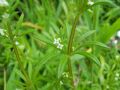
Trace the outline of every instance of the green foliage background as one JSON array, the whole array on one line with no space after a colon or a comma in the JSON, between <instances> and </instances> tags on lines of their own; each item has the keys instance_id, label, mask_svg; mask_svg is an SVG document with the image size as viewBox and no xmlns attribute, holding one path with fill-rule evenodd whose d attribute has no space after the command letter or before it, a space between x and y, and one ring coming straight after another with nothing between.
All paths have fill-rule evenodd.
<instances>
[{"instance_id":1,"label":"green foliage background","mask_svg":"<svg viewBox=\"0 0 120 90\"><path fill-rule=\"evenodd\" d=\"M5 7L0 5L0 28L4 28L6 30L5 33L7 36L0 35L0 90L73 90L70 82L71 76L70 78L67 63L67 57L68 59L67 51L69 39L75 17L80 11L83 14L79 17L72 46L73 51L71 53L70 59L72 63L72 68L75 86L76 90L120 90L120 76L116 81L116 73L120 75L120 53L118 52L120 44L116 46L111 44L110 41L111 37L113 37L120 28L120 0L91 0L95 3L92 6L87 4L89 0L8 0L9 6ZM61 43L64 45L62 50L57 48L53 43L55 38L61 38ZM9 18L4 18L1 16L5 13L9 13ZM24 70L30 79L27 80L25 75ZM15 45L16 40L20 44ZM21 65L18 63L19 59L21 60ZM25 69L21 70L21 66ZM66 73L68 77L64 76Z\"/></svg>"}]
</instances>

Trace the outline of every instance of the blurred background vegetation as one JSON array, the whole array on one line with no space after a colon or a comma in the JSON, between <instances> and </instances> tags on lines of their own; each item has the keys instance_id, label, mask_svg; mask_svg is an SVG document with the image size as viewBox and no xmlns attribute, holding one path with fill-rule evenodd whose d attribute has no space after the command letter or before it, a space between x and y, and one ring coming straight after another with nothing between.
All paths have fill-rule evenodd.
<instances>
[{"instance_id":1,"label":"blurred background vegetation","mask_svg":"<svg viewBox=\"0 0 120 90\"><path fill-rule=\"evenodd\" d=\"M67 51L69 39L75 17L82 11L82 15L78 18L78 22L76 26L75 34L72 46L72 50L71 54L70 59L72 63L72 69L74 80L75 90L119 90L120 88L120 36L120 0L8 0L5 4L1 4L6 0L0 0L0 90L74 90L70 83L70 79L69 72L67 68ZM60 46L55 45L55 40L58 40Z\"/></svg>"}]
</instances>

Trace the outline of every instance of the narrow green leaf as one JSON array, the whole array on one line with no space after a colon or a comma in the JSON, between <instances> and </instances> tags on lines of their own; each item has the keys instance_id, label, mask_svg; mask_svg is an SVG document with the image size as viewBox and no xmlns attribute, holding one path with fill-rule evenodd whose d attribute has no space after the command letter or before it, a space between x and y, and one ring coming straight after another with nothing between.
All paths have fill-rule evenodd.
<instances>
[{"instance_id":1,"label":"narrow green leaf","mask_svg":"<svg viewBox=\"0 0 120 90\"><path fill-rule=\"evenodd\" d=\"M103 43L107 43L110 39L118 30L119 28L120 30L120 18L118 19L110 26L110 25L105 23L104 25L99 32L97 37L99 40L99 41Z\"/></svg>"},{"instance_id":2,"label":"narrow green leaf","mask_svg":"<svg viewBox=\"0 0 120 90\"><path fill-rule=\"evenodd\" d=\"M58 77L59 79L64 71L65 67L65 66L67 62L67 56L66 55L62 55L62 58L60 58L60 62L58 68Z\"/></svg>"},{"instance_id":3,"label":"narrow green leaf","mask_svg":"<svg viewBox=\"0 0 120 90\"><path fill-rule=\"evenodd\" d=\"M16 25L16 29L20 28L22 24L24 16L24 14L22 13Z\"/></svg>"},{"instance_id":4,"label":"narrow green leaf","mask_svg":"<svg viewBox=\"0 0 120 90\"><path fill-rule=\"evenodd\" d=\"M22 73L17 69L15 69L16 74L24 80L26 81L26 79Z\"/></svg>"},{"instance_id":5,"label":"narrow green leaf","mask_svg":"<svg viewBox=\"0 0 120 90\"><path fill-rule=\"evenodd\" d=\"M111 1L109 0L102 0L100 1L95 2L92 6L101 5L108 5L114 7L118 6Z\"/></svg>"},{"instance_id":6,"label":"narrow green leaf","mask_svg":"<svg viewBox=\"0 0 120 90\"><path fill-rule=\"evenodd\" d=\"M96 32L96 30L91 30L93 31L89 31L84 34L80 37L80 41L84 40L85 39L90 36Z\"/></svg>"},{"instance_id":7,"label":"narrow green leaf","mask_svg":"<svg viewBox=\"0 0 120 90\"><path fill-rule=\"evenodd\" d=\"M97 57L89 53L85 52L79 52L75 54L77 54L83 55L83 56L90 59L99 66L100 66L100 62Z\"/></svg>"},{"instance_id":8,"label":"narrow green leaf","mask_svg":"<svg viewBox=\"0 0 120 90\"><path fill-rule=\"evenodd\" d=\"M31 78L32 74L32 69L33 71L32 67L33 69L32 64L30 61L28 64L28 74L31 79L32 77Z\"/></svg>"},{"instance_id":9,"label":"narrow green leaf","mask_svg":"<svg viewBox=\"0 0 120 90\"><path fill-rule=\"evenodd\" d=\"M95 41L97 42L92 41L90 42L88 42L87 45L95 45L105 48L109 49L109 47L103 43L99 42Z\"/></svg>"}]
</instances>

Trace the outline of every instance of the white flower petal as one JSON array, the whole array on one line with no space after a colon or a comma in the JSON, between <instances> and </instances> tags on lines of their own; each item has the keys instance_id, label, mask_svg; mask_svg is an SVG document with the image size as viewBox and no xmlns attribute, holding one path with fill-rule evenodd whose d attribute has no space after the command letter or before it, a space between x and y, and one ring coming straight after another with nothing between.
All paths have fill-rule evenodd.
<instances>
[{"instance_id":1,"label":"white flower petal","mask_svg":"<svg viewBox=\"0 0 120 90\"><path fill-rule=\"evenodd\" d=\"M58 49L62 49L63 47L63 45L62 44L58 44L57 47Z\"/></svg>"},{"instance_id":2,"label":"white flower petal","mask_svg":"<svg viewBox=\"0 0 120 90\"><path fill-rule=\"evenodd\" d=\"M9 5L7 1L5 0L0 0L0 6L8 6Z\"/></svg>"},{"instance_id":3,"label":"white flower petal","mask_svg":"<svg viewBox=\"0 0 120 90\"><path fill-rule=\"evenodd\" d=\"M62 39L58 38L56 39L55 37L53 44L57 45L60 44L61 40Z\"/></svg>"}]
</instances>

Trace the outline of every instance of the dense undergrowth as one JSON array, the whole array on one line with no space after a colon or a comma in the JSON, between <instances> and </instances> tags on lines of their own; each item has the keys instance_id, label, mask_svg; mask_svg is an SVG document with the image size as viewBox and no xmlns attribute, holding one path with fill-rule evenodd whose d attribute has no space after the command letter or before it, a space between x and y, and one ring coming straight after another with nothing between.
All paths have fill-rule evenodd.
<instances>
[{"instance_id":1,"label":"dense undergrowth","mask_svg":"<svg viewBox=\"0 0 120 90\"><path fill-rule=\"evenodd\" d=\"M120 90L120 30L120 0L10 0L6 1L4 0L0 0L0 90Z\"/></svg>"}]
</instances>

